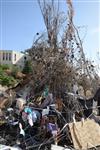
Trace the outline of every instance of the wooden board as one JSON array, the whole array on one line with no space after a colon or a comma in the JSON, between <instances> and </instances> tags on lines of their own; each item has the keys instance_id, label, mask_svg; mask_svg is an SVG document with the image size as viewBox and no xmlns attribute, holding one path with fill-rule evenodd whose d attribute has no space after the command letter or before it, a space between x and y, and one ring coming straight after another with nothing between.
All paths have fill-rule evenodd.
<instances>
[{"instance_id":1,"label":"wooden board","mask_svg":"<svg viewBox=\"0 0 100 150\"><path fill-rule=\"evenodd\" d=\"M73 143L75 149L80 150L88 150L86 149L91 148L95 146L95 147L100 145L100 128L99 124L95 123L94 120L92 120L88 119L83 122L85 123L80 122L72 123L69 124L69 127Z\"/></svg>"},{"instance_id":2,"label":"wooden board","mask_svg":"<svg viewBox=\"0 0 100 150\"><path fill-rule=\"evenodd\" d=\"M51 150L70 150L72 149L62 147L60 146L55 145L51 145Z\"/></svg>"}]
</instances>

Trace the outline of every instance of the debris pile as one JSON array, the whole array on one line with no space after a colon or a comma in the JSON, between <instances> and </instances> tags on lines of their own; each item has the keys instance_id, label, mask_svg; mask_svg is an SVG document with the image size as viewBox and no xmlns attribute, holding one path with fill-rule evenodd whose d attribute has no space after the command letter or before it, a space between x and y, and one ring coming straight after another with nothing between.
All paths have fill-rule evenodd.
<instances>
[{"instance_id":1,"label":"debris pile","mask_svg":"<svg viewBox=\"0 0 100 150\"><path fill-rule=\"evenodd\" d=\"M86 100L86 99L77 94L71 93L65 93L66 102L65 99L58 98L56 99L46 86L45 91L44 89L42 93L40 96L36 97L35 96L31 97L31 93L29 98L24 99L24 95L22 95L23 97L18 97L18 90L14 100L12 101L10 97L10 93L6 95L2 93L0 96L0 110L0 141L1 147L5 145L9 146L14 149L38 149L36 150L42 149L40 150L48 149L53 150L57 148L61 149L63 148L66 150L76 149L80 150L87 149L95 147L100 146L100 125L99 127L100 122L100 118L93 114L93 98L91 98ZM75 107L73 100L77 102ZM71 104L67 103L71 101ZM91 99L92 99L92 106L91 103ZM7 105L4 104L6 103Z\"/></svg>"},{"instance_id":2,"label":"debris pile","mask_svg":"<svg viewBox=\"0 0 100 150\"><path fill-rule=\"evenodd\" d=\"M31 75L22 76L22 74L18 74L19 78L23 76L23 81L19 83L14 87L9 89L4 93L0 93L0 144L2 150L5 145L5 148L13 149L34 150L57 150L55 149L64 150L83 150L91 148L98 149L97 146L100 146L100 118L94 114L94 100L97 101L97 105L99 112L100 117L100 88L94 96L91 94L96 87L95 84L99 81L95 79L99 78L98 77L93 66L90 61L86 60L82 45L83 41L81 41L78 30L75 26L73 22L73 18L74 12L72 2L71 0L67 0L68 11L66 24L65 26L66 17L63 16L63 13L59 13L59 2L58 5L55 9L55 2L51 0L51 2L38 0L39 5L43 16L44 22L46 26L47 32L42 34L37 33L38 38L34 41L32 47L29 49L27 51L30 56L32 67L32 71ZM92 88L92 92L91 93L90 88ZM64 33L62 32L64 29Z\"/></svg>"}]
</instances>

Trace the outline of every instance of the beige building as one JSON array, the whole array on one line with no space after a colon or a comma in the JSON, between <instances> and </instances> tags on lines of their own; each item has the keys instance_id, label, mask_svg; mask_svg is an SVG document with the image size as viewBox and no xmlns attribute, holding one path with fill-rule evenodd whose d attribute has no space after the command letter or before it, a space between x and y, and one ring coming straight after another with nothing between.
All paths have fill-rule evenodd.
<instances>
[{"instance_id":1,"label":"beige building","mask_svg":"<svg viewBox=\"0 0 100 150\"><path fill-rule=\"evenodd\" d=\"M28 58L26 55L20 52L18 52L11 50L0 50L0 64L4 64L13 65L11 64L15 65L19 66L17 67L23 68L25 62Z\"/></svg>"}]
</instances>

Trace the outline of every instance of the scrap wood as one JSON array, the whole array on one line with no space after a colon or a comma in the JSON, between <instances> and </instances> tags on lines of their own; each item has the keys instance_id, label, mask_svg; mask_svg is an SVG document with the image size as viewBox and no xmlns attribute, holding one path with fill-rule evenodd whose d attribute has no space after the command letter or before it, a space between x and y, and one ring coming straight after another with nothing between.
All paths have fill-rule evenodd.
<instances>
[{"instance_id":1,"label":"scrap wood","mask_svg":"<svg viewBox=\"0 0 100 150\"><path fill-rule=\"evenodd\" d=\"M84 124L83 122L69 123L69 127L73 143L75 149L80 150L87 150L89 148L95 147L100 145L100 126L93 120L88 119L84 121Z\"/></svg>"},{"instance_id":2,"label":"scrap wood","mask_svg":"<svg viewBox=\"0 0 100 150\"><path fill-rule=\"evenodd\" d=\"M58 98L55 100L56 109L61 112L63 109L63 104L64 106L62 99Z\"/></svg>"},{"instance_id":3,"label":"scrap wood","mask_svg":"<svg viewBox=\"0 0 100 150\"><path fill-rule=\"evenodd\" d=\"M5 108L10 105L10 100L6 98L1 100L0 101L0 107L1 109Z\"/></svg>"},{"instance_id":4,"label":"scrap wood","mask_svg":"<svg viewBox=\"0 0 100 150\"><path fill-rule=\"evenodd\" d=\"M0 150L21 150L21 148L16 147L12 147L0 144Z\"/></svg>"},{"instance_id":5,"label":"scrap wood","mask_svg":"<svg viewBox=\"0 0 100 150\"><path fill-rule=\"evenodd\" d=\"M52 144L51 146L51 150L72 150L69 148L65 148L61 146L55 145Z\"/></svg>"}]
</instances>

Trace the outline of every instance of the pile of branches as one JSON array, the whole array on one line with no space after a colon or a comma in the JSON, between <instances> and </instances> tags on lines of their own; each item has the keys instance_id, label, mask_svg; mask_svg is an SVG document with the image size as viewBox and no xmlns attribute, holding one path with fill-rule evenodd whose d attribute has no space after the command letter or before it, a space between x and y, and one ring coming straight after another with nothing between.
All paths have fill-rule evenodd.
<instances>
[{"instance_id":1,"label":"pile of branches","mask_svg":"<svg viewBox=\"0 0 100 150\"><path fill-rule=\"evenodd\" d=\"M31 48L26 51L28 51L31 58L33 74L32 72L32 78L34 82L34 89L35 93L41 93L44 89L47 84L51 92L52 92L55 97L61 97L66 92L71 91L72 93L73 84L76 82L81 85L82 85L85 90L88 88L93 87L94 89L94 84L93 84L95 80L98 80L98 77L95 71L94 67L91 62L86 59L85 56L83 48L83 42L80 37L78 28L75 26L73 21L74 11L73 5L71 0L66 0L67 6L67 15L59 11L59 0L55 2L52 0L48 2L49 1L43 0L44 1L38 0L38 2L44 21L46 28L46 32L42 33L43 34L37 33L36 37L37 35L36 41L35 39ZM84 83L89 83L88 87L87 85L86 87Z\"/></svg>"}]
</instances>

